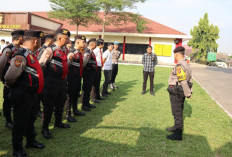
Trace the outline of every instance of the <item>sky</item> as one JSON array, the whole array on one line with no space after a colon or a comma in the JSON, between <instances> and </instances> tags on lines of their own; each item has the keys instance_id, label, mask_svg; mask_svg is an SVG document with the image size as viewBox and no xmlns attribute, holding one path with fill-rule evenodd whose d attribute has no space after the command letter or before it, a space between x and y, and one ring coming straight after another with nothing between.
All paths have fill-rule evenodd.
<instances>
[{"instance_id":1,"label":"sky","mask_svg":"<svg viewBox=\"0 0 232 157\"><path fill-rule=\"evenodd\" d=\"M137 4L135 9L129 10L134 12L139 13L143 16L157 22L168 26L184 33L190 35L190 31L194 26L198 24L199 19L203 17L206 12L208 13L210 23L218 26L220 30L219 36L221 37L216 41L219 45L218 52L228 53L232 53L232 41L230 41L232 36L232 17L231 19L232 11L232 0L161 0L146 0L146 2ZM0 12L9 11L50 11L50 6L48 0L0 0Z\"/></svg>"}]
</instances>

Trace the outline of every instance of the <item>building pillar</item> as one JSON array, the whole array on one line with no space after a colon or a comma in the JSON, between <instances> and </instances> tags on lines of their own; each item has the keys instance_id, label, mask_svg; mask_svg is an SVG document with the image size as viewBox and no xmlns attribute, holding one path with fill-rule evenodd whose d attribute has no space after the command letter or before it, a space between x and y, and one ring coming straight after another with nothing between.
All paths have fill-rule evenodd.
<instances>
[{"instance_id":1,"label":"building pillar","mask_svg":"<svg viewBox=\"0 0 232 157\"><path fill-rule=\"evenodd\" d=\"M151 37L149 37L149 44L151 47Z\"/></svg>"},{"instance_id":2,"label":"building pillar","mask_svg":"<svg viewBox=\"0 0 232 157\"><path fill-rule=\"evenodd\" d=\"M123 49L123 62L125 58L126 43L126 36L124 36Z\"/></svg>"}]
</instances>

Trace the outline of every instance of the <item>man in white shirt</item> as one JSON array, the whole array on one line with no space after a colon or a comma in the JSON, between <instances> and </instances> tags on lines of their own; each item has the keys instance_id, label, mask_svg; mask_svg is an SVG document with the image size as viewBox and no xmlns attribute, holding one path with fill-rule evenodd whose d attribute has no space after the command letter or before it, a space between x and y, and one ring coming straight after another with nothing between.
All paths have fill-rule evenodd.
<instances>
[{"instance_id":1,"label":"man in white shirt","mask_svg":"<svg viewBox=\"0 0 232 157\"><path fill-rule=\"evenodd\" d=\"M0 50L0 54L2 54L2 50L8 45L5 44L5 40L3 38L1 41Z\"/></svg>"},{"instance_id":2,"label":"man in white shirt","mask_svg":"<svg viewBox=\"0 0 232 157\"><path fill-rule=\"evenodd\" d=\"M97 64L98 68L95 78L91 93L91 98L92 102L99 103L97 100L104 100L104 98L101 98L100 95L100 90L101 74L103 62L103 56L104 40L102 39L98 39L97 42L97 48L93 51L96 57Z\"/></svg>"},{"instance_id":3,"label":"man in white shirt","mask_svg":"<svg viewBox=\"0 0 232 157\"><path fill-rule=\"evenodd\" d=\"M108 87L108 86L111 80L112 70L112 51L114 47L114 44L112 43L108 43L108 49L104 52L103 57L103 68L105 79L103 86L102 95L102 96L106 97L108 93L109 94L111 94L107 91Z\"/></svg>"}]
</instances>

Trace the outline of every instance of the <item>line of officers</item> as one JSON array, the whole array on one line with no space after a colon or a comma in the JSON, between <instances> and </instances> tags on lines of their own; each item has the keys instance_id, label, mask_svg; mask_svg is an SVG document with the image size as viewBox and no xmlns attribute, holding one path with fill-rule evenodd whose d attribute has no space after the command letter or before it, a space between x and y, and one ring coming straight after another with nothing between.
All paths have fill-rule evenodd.
<instances>
[{"instance_id":1,"label":"line of officers","mask_svg":"<svg viewBox=\"0 0 232 157\"><path fill-rule=\"evenodd\" d=\"M22 147L23 136L26 136L26 148L36 148L43 149L45 145L37 141L34 125L37 115L37 113L40 109L40 100L43 104L42 135L48 139L52 138L52 134L49 130L49 124L54 112L55 120L54 127L65 128L70 128L70 125L62 122L63 112L64 107L66 104L66 112L67 120L71 122L76 122L75 118L71 116L71 107L73 110L73 114L83 116L86 114L77 109L77 101L80 96L82 76L83 77L82 96L82 110L89 111L97 107L90 103L90 94L94 96L93 101L98 102L97 100L105 100L100 95L99 89L101 77L101 66L98 65L95 55L93 51L98 45L101 55L102 67L106 59L102 60L102 55L101 50L104 46L104 40L92 38L88 42L88 49L86 42L86 37L78 35L75 36L75 43L73 49L68 49L67 45L70 44L70 32L65 29L59 29L54 36L49 34L45 39L45 43L41 48L41 41L44 36L43 31L36 31L32 30L26 31L19 30L12 32L12 43L3 50L0 59L0 78L4 85L3 99L4 97L3 109L6 120L6 127L12 128L12 134L13 156L27 156L23 146ZM106 89L101 93L105 98L109 93ZM11 118L11 106L13 106L13 122ZM111 82L107 79L106 86ZM110 88L116 88L112 83ZM107 48L113 45L110 43Z\"/></svg>"}]
</instances>

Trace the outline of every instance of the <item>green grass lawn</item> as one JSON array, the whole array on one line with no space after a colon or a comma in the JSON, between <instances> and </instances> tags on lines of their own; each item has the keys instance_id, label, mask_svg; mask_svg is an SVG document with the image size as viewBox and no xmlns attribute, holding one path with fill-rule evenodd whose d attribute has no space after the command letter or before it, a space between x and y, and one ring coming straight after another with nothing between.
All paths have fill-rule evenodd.
<instances>
[{"instance_id":1,"label":"green grass lawn","mask_svg":"<svg viewBox=\"0 0 232 157\"><path fill-rule=\"evenodd\" d=\"M101 104L97 104L97 108L90 112L84 117L77 117L79 122L71 124L71 128L65 130L51 127L54 139L48 140L44 139L41 134L41 119L37 119L35 126L38 134L37 140L46 144L46 148L42 150L26 149L27 153L32 157L66 157L89 156L151 156L164 157L168 156L175 157L187 157L192 156L197 157L201 156L206 157L214 156L219 157L228 157L232 156L232 120L226 114L210 97L198 84L194 83L194 94L191 100L187 100L185 104L184 116L185 120L183 142L176 142L165 140L168 133L165 128L173 125L173 119L171 111L168 92L166 91L168 78L172 68L166 68L160 67L156 68L155 85L156 96L151 96L148 89L145 95L141 96L142 84L142 66L120 65L117 80L118 90L114 91L107 100L101 102ZM12 152L11 139L11 131L4 127L5 121L4 117L0 117L0 156L11 156ZM0 95L2 96L2 85L0 88ZM2 104L2 99L0 99L0 103Z\"/></svg>"}]
</instances>

